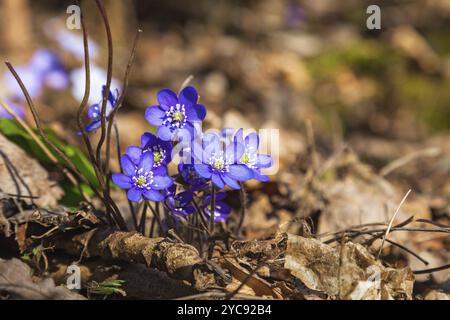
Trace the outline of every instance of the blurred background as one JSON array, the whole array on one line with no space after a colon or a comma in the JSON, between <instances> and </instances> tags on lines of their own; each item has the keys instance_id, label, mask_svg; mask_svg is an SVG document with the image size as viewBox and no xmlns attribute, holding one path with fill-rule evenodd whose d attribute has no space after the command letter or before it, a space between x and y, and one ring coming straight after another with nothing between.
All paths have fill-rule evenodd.
<instances>
[{"instance_id":1,"label":"blurred background","mask_svg":"<svg viewBox=\"0 0 450 320\"><path fill-rule=\"evenodd\" d=\"M295 166L305 148L305 122L311 124L318 150L329 156L345 143L355 150L362 159L379 169L395 159L415 151L435 147L449 150L450 103L450 0L396 1L364 1L360 0L332 1L265 0L245 1L170 0L158 1L104 0L110 18L114 43L114 78L112 87L121 89L126 65L136 30L140 27L144 31L138 50L125 103L118 120L122 132L121 141L124 146L138 143L140 133L150 129L143 116L146 107L156 103L155 94L160 88L167 87L177 90L189 75L208 108L207 127L282 128L280 139L280 165L288 167ZM37 103L44 122L58 131L71 143L79 143L74 116L84 91L82 31L67 29L66 22L70 15L66 11L73 1L57 1L1 0L0 57L14 65ZM83 1L89 36L92 71L90 104L99 102L106 73L107 53L104 29L94 1ZM427 192L436 191L450 193L447 182L449 158L440 157L439 167L407 176L409 184ZM31 120L18 86L3 64L0 68L0 94L22 115ZM367 8L372 3L381 7L381 30L369 30L366 26ZM8 116L1 110L0 116Z\"/></svg>"},{"instance_id":2,"label":"blurred background","mask_svg":"<svg viewBox=\"0 0 450 320\"><path fill-rule=\"evenodd\" d=\"M406 143L421 141L434 134L441 134L450 129L450 0L374 1L349 0L336 2L324 0L306 1L280 0L236 1L176 0L156 1L106 1L114 38L114 85L120 88L135 32L139 26L144 30L121 119L132 127L123 137L133 142L139 134L136 126L146 126L142 114L148 105L155 103L155 92L163 87L178 88L189 75L195 76L193 80L210 112L208 118L212 126L219 127L222 121L237 127L237 119L257 128L267 126L301 131L306 118L311 120L318 137L327 148L334 148L346 140L366 157L382 157L390 153L386 143L400 140ZM2 60L8 59L22 71L25 83L34 91L45 121L75 131L74 115L84 82L81 30L70 30L66 27L67 9L73 1L55 1L1 0L0 53ZM83 5L87 21L94 67L94 81L101 82L106 64L106 41L103 27L94 1L86 1ZM42 88L37 88L36 68L30 66L44 48L52 51L60 61L62 73L52 75ZM6 67L1 66L1 95L19 105L23 101L15 91L19 88L8 77ZM377 3L381 9L381 30L368 30L366 26L366 7ZM402 154L405 147L391 147L393 153ZM100 94L94 90L90 102L94 103Z\"/></svg>"}]
</instances>

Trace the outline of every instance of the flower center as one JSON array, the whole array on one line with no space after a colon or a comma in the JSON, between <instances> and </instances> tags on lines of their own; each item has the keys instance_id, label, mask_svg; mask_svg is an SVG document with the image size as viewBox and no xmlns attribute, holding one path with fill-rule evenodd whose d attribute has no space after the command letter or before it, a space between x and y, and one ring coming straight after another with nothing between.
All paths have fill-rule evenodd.
<instances>
[{"instance_id":1,"label":"flower center","mask_svg":"<svg viewBox=\"0 0 450 320\"><path fill-rule=\"evenodd\" d=\"M222 170L224 168L225 164L224 160L222 159L215 159L213 165L214 169L218 170Z\"/></svg>"},{"instance_id":2,"label":"flower center","mask_svg":"<svg viewBox=\"0 0 450 320\"><path fill-rule=\"evenodd\" d=\"M249 162L250 158L248 154L246 153L244 153L240 160L241 163L246 164Z\"/></svg>"},{"instance_id":3,"label":"flower center","mask_svg":"<svg viewBox=\"0 0 450 320\"><path fill-rule=\"evenodd\" d=\"M177 111L173 113L173 121L178 121L178 122L183 120L184 114L182 112L178 111Z\"/></svg>"},{"instance_id":4,"label":"flower center","mask_svg":"<svg viewBox=\"0 0 450 320\"><path fill-rule=\"evenodd\" d=\"M147 178L145 176L141 176L137 178L136 183L139 186L143 186L146 184Z\"/></svg>"},{"instance_id":5,"label":"flower center","mask_svg":"<svg viewBox=\"0 0 450 320\"><path fill-rule=\"evenodd\" d=\"M244 164L248 167L251 168L255 168L255 166L257 162L257 155L254 151L253 149L247 147L244 153L241 158L240 157L239 163Z\"/></svg>"},{"instance_id":6,"label":"flower center","mask_svg":"<svg viewBox=\"0 0 450 320\"><path fill-rule=\"evenodd\" d=\"M171 129L174 129L183 128L185 124L187 119L186 118L185 106L184 105L176 104L175 106L171 106L167 112L166 110L166 116L164 120L163 121L163 125L167 125L171 127Z\"/></svg>"},{"instance_id":7,"label":"flower center","mask_svg":"<svg viewBox=\"0 0 450 320\"><path fill-rule=\"evenodd\" d=\"M209 161L210 166L216 171L223 172L227 172L229 169L229 163L228 163L224 160L224 156L223 152L216 153L218 154L213 153L210 158Z\"/></svg>"},{"instance_id":8,"label":"flower center","mask_svg":"<svg viewBox=\"0 0 450 320\"><path fill-rule=\"evenodd\" d=\"M154 153L154 162L157 163L161 161L162 160L162 156L159 152L155 152L157 153Z\"/></svg>"}]
</instances>

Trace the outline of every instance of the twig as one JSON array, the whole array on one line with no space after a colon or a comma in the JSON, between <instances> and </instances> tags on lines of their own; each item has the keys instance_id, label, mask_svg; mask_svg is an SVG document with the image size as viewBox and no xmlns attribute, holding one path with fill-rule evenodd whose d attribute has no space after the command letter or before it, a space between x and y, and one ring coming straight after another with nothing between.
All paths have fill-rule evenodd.
<instances>
[{"instance_id":1,"label":"twig","mask_svg":"<svg viewBox=\"0 0 450 320\"><path fill-rule=\"evenodd\" d=\"M256 268L252 270L240 284L237 288L230 293L227 294L224 299L227 300L228 300L232 299L235 295L239 293L239 292L248 281L250 281L260 268L261 268L266 265L266 263L268 259L268 257L267 257L264 259L258 264Z\"/></svg>"},{"instance_id":2,"label":"twig","mask_svg":"<svg viewBox=\"0 0 450 320\"><path fill-rule=\"evenodd\" d=\"M194 76L193 75L189 75L184 81L180 87L179 92L181 92L194 78Z\"/></svg>"},{"instance_id":3,"label":"twig","mask_svg":"<svg viewBox=\"0 0 450 320\"><path fill-rule=\"evenodd\" d=\"M403 250L409 253L415 257L419 260L426 265L430 264L429 263L429 262L420 256L416 253L404 246L391 240L387 239L385 240L389 243L390 243L395 246L398 247Z\"/></svg>"},{"instance_id":4,"label":"twig","mask_svg":"<svg viewBox=\"0 0 450 320\"><path fill-rule=\"evenodd\" d=\"M442 149L433 147L432 148L428 148L423 150L416 151L408 154L391 162L385 166L380 170L380 175L384 177L385 176L386 176L395 170L419 158L424 157L435 157L442 153Z\"/></svg>"},{"instance_id":5,"label":"twig","mask_svg":"<svg viewBox=\"0 0 450 320\"><path fill-rule=\"evenodd\" d=\"M403 204L406 200L412 190L410 189L409 189L401 201L396 210L394 214L391 219L385 234L384 236L380 247L376 258L379 259L379 258L381 254L384 243L386 238L389 233L392 226L394 220Z\"/></svg>"}]
</instances>

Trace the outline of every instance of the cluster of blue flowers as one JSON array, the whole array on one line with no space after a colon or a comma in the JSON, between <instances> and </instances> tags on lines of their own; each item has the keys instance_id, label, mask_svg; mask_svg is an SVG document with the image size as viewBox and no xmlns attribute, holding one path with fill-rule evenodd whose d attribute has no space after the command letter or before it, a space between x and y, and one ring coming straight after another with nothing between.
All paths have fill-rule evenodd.
<instances>
[{"instance_id":1,"label":"cluster of blue flowers","mask_svg":"<svg viewBox=\"0 0 450 320\"><path fill-rule=\"evenodd\" d=\"M143 198L152 201L165 203L167 209L175 216L186 216L194 213L193 199L197 196L202 195L202 207L205 214L210 216L212 209L212 198L211 189L222 190L227 186L233 189L240 189L242 181L254 179L264 182L269 178L261 173L261 169L270 167L272 163L271 156L258 153L259 137L255 132L244 137L242 129L237 130L225 129L220 133L212 133L202 134L201 123L206 117L206 107L198 102L198 95L196 89L188 85L178 94L168 89L160 90L157 95L158 105L148 107L145 113L146 120L152 125L157 127L156 135L147 132L142 135L140 146L129 146L121 159L122 173L112 174L112 181L121 188L127 190L128 199L137 203ZM226 192L216 192L214 203L214 221L225 221L232 209L223 201L226 196ZM89 116L92 121L85 129L89 132L99 127L99 105L93 105L89 110ZM171 162L174 151L181 157L178 167L178 174L174 177L169 176L167 166ZM110 94L108 113L115 107L116 95ZM228 138L224 138L224 133L231 133Z\"/></svg>"}]
</instances>

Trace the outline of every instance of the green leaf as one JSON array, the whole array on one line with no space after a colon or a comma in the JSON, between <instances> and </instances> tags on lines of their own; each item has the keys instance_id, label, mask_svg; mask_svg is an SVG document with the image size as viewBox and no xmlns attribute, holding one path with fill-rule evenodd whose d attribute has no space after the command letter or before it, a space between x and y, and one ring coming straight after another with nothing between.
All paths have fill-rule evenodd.
<instances>
[{"instance_id":1,"label":"green leaf","mask_svg":"<svg viewBox=\"0 0 450 320\"><path fill-rule=\"evenodd\" d=\"M53 168L53 163L28 133L17 123L10 119L0 119L0 132L6 136L11 141L15 143L31 156L38 160L41 164L49 168ZM81 173L87 179L98 189L99 186L93 167L89 160L80 149L67 143L58 137L56 133L50 129L44 129L49 140L57 146L73 163ZM82 198L78 188L74 186L65 179L59 182L65 192L65 196L60 201L61 204L71 207L77 207ZM81 184L81 187L86 194L92 195L93 191L85 184ZM57 159L65 166L68 164L58 155L54 152L52 152ZM39 137L39 133L35 130L36 133Z\"/></svg>"}]
</instances>

